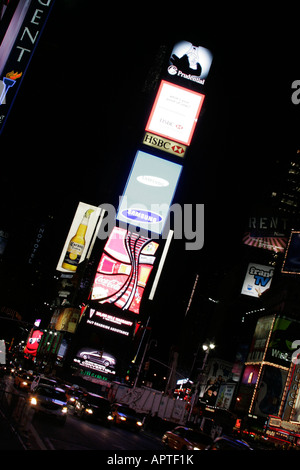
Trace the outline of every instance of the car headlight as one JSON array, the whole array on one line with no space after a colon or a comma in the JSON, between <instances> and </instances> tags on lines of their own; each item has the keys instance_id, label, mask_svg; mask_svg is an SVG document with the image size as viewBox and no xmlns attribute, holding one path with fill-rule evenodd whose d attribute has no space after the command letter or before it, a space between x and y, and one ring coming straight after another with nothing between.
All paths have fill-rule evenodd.
<instances>
[{"instance_id":1,"label":"car headlight","mask_svg":"<svg viewBox=\"0 0 300 470\"><path fill-rule=\"evenodd\" d=\"M114 419L112 415L109 414L107 417L107 419L112 421Z\"/></svg>"},{"instance_id":2,"label":"car headlight","mask_svg":"<svg viewBox=\"0 0 300 470\"><path fill-rule=\"evenodd\" d=\"M144 424L140 421L137 421L136 425L137 423L137 426L141 426Z\"/></svg>"},{"instance_id":3,"label":"car headlight","mask_svg":"<svg viewBox=\"0 0 300 470\"><path fill-rule=\"evenodd\" d=\"M68 409L67 406L64 406L62 409L62 413L67 413Z\"/></svg>"},{"instance_id":4,"label":"car headlight","mask_svg":"<svg viewBox=\"0 0 300 470\"><path fill-rule=\"evenodd\" d=\"M36 397L31 397L30 402L31 405L37 405L37 401Z\"/></svg>"},{"instance_id":5,"label":"car headlight","mask_svg":"<svg viewBox=\"0 0 300 470\"><path fill-rule=\"evenodd\" d=\"M87 408L86 407L85 412L89 414L93 414L93 410L91 408Z\"/></svg>"},{"instance_id":6,"label":"car headlight","mask_svg":"<svg viewBox=\"0 0 300 470\"><path fill-rule=\"evenodd\" d=\"M122 416L120 416L120 418L122 421L126 421L126 417Z\"/></svg>"},{"instance_id":7,"label":"car headlight","mask_svg":"<svg viewBox=\"0 0 300 470\"><path fill-rule=\"evenodd\" d=\"M28 384L25 380L24 382L23 380L22 385L27 386Z\"/></svg>"}]
</instances>

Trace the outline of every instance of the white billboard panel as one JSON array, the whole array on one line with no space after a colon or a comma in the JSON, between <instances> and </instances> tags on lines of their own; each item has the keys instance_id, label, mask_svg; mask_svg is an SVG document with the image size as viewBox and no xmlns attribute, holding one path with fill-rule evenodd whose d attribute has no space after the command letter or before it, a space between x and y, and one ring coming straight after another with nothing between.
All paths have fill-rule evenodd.
<instances>
[{"instance_id":1,"label":"white billboard panel","mask_svg":"<svg viewBox=\"0 0 300 470\"><path fill-rule=\"evenodd\" d=\"M85 259L92 240L93 236L100 214L101 210L100 208L86 203L80 202L78 206L70 229L58 262L56 269L62 272L75 272L79 264Z\"/></svg>"},{"instance_id":2,"label":"white billboard panel","mask_svg":"<svg viewBox=\"0 0 300 470\"><path fill-rule=\"evenodd\" d=\"M193 91L166 81L162 80L146 126L146 131L174 140L185 145L189 145L191 141L201 108L204 101L205 95Z\"/></svg>"},{"instance_id":3,"label":"white billboard panel","mask_svg":"<svg viewBox=\"0 0 300 470\"><path fill-rule=\"evenodd\" d=\"M182 168L182 165L157 157L142 151L138 151L129 176L120 204L117 215L117 219L133 226L141 228L157 234L161 234L169 212L169 208L172 202Z\"/></svg>"},{"instance_id":4,"label":"white billboard panel","mask_svg":"<svg viewBox=\"0 0 300 470\"><path fill-rule=\"evenodd\" d=\"M253 263L249 263L241 292L242 294L254 297L259 298L261 294L265 291L270 288L274 271L274 268L270 266Z\"/></svg>"}]
</instances>

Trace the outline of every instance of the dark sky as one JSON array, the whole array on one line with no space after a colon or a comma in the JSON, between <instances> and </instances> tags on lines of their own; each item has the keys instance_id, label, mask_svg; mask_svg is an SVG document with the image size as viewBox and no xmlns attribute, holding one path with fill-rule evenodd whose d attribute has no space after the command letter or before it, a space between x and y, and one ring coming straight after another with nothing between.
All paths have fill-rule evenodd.
<instances>
[{"instance_id":1,"label":"dark sky","mask_svg":"<svg viewBox=\"0 0 300 470\"><path fill-rule=\"evenodd\" d=\"M26 221L47 211L53 212L61 221L56 241L60 247L71 221L78 202L82 201L97 205L106 202L113 203L124 187L134 156L139 144L154 95L142 91L161 46L165 45L169 52L178 40L186 40L211 49L215 57L206 86L206 98L187 158L176 196L181 203L205 203L205 247L198 252L185 252L182 243L173 243L159 290L164 290L171 280L177 310L185 311L196 273L202 269L202 278L206 269L222 272L226 263L234 263L238 253L238 246L245 222L252 208L260 204L271 187L277 170L276 162L292 155L298 144L299 108L291 103L291 85L294 80L300 79L296 35L291 23L285 25L281 12L277 17L252 13L240 15L209 15L191 6L183 12L171 5L164 11L151 4L149 12L132 10L128 5L116 6L95 9L95 2L57 0L1 137L1 203L2 219L17 225L21 232L26 230ZM174 319L173 313L168 310L168 317Z\"/></svg>"}]
</instances>

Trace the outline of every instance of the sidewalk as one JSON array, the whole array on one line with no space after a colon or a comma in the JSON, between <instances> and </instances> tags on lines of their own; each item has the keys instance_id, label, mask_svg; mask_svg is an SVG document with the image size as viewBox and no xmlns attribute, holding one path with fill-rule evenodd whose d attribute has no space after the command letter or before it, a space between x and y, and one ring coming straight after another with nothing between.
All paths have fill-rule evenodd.
<instances>
[{"instance_id":1,"label":"sidewalk","mask_svg":"<svg viewBox=\"0 0 300 470\"><path fill-rule=\"evenodd\" d=\"M27 447L23 440L17 431L14 427L10 422L1 409L0 410L0 451L6 450L10 451L11 450L27 450Z\"/></svg>"}]
</instances>

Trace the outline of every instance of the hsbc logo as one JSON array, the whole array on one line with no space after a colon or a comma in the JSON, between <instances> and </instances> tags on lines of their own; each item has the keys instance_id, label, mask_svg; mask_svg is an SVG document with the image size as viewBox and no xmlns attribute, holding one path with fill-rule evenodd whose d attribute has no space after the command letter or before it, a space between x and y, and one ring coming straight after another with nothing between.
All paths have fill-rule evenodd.
<instances>
[{"instance_id":1,"label":"hsbc logo","mask_svg":"<svg viewBox=\"0 0 300 470\"><path fill-rule=\"evenodd\" d=\"M153 147L180 157L184 157L186 150L186 146L165 138L146 132L144 136L143 144Z\"/></svg>"},{"instance_id":2,"label":"hsbc logo","mask_svg":"<svg viewBox=\"0 0 300 470\"><path fill-rule=\"evenodd\" d=\"M172 149L174 153L181 155L184 154L185 151L183 147L179 145L174 145L170 148Z\"/></svg>"}]
</instances>

